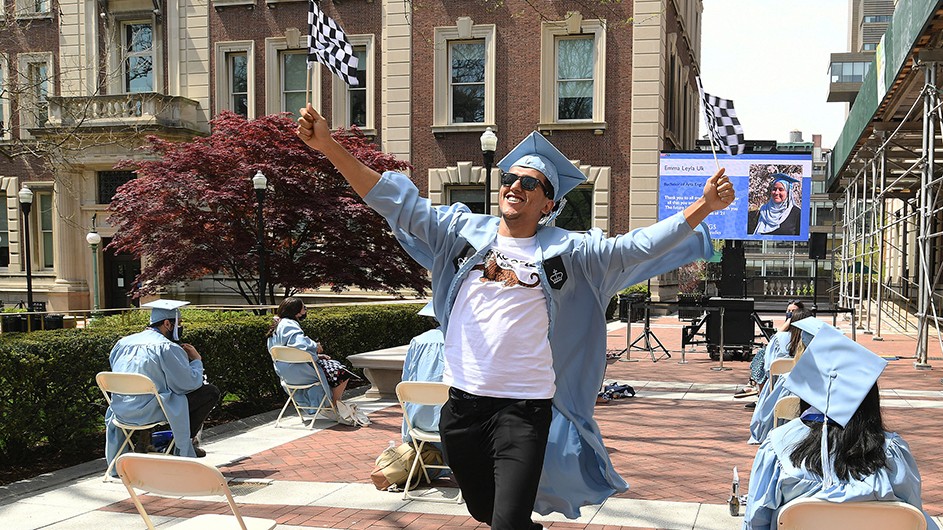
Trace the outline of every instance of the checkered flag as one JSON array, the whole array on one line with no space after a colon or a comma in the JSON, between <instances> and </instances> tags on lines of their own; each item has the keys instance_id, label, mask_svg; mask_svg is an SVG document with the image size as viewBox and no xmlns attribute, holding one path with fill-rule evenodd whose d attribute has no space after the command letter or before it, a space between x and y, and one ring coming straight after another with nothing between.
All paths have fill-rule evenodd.
<instances>
[{"instance_id":1,"label":"checkered flag","mask_svg":"<svg viewBox=\"0 0 943 530\"><path fill-rule=\"evenodd\" d=\"M718 146L729 155L737 155L745 152L745 140L743 130L734 110L733 101L709 95L704 91L700 77L697 77L697 83L704 109L707 128L712 138L712 143Z\"/></svg>"},{"instance_id":2,"label":"checkered flag","mask_svg":"<svg viewBox=\"0 0 943 530\"><path fill-rule=\"evenodd\" d=\"M308 69L312 68L315 62L319 62L325 65L329 70L342 79L350 86L358 85L356 74L358 60L344 32L336 22L321 11L315 0L309 0L308 25L309 30L308 39Z\"/></svg>"}]
</instances>

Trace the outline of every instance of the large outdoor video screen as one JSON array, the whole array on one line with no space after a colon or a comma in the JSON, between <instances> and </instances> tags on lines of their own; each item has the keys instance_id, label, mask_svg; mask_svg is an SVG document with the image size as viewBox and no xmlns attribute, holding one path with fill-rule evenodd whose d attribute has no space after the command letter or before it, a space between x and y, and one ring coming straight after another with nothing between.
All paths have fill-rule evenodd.
<instances>
[{"instance_id":1,"label":"large outdoor video screen","mask_svg":"<svg viewBox=\"0 0 943 530\"><path fill-rule=\"evenodd\" d=\"M736 201L725 210L711 214L706 220L713 239L753 240L807 241L809 237L809 221L812 163L810 154L745 154L734 156L718 154L720 166L726 168L726 173L735 187ZM717 166L711 153L669 153L661 153L660 166L658 219L664 219L683 209L702 195L706 180L716 172Z\"/></svg>"}]
</instances>

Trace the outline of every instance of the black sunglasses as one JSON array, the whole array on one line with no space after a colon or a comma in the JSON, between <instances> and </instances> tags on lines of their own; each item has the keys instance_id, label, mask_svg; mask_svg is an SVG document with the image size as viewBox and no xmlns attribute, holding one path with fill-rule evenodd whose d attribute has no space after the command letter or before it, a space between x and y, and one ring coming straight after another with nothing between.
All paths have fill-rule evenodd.
<instances>
[{"instance_id":1,"label":"black sunglasses","mask_svg":"<svg viewBox=\"0 0 943 530\"><path fill-rule=\"evenodd\" d=\"M552 198L552 188L549 189L540 180L534 177L525 175L519 175L512 173L501 171L501 182L502 186L510 187L519 179L521 183L521 188L527 191L533 191L539 186L548 198Z\"/></svg>"}]
</instances>

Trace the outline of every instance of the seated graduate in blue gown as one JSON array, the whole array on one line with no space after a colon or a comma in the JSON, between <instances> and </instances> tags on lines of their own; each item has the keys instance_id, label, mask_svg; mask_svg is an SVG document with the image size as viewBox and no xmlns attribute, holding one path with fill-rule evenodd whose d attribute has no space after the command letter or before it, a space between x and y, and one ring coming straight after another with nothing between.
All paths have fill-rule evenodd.
<instances>
[{"instance_id":1,"label":"seated graduate in blue gown","mask_svg":"<svg viewBox=\"0 0 943 530\"><path fill-rule=\"evenodd\" d=\"M417 381L442 382L444 367L444 351L445 341L441 326L420 334L411 340L405 357L402 377L402 381ZM441 406L421 405L409 402L405 407L413 427L432 432L438 432ZM435 317L431 301L418 312L421 316ZM405 443L411 441L404 418L402 425L402 438Z\"/></svg>"},{"instance_id":2,"label":"seated graduate in blue gown","mask_svg":"<svg viewBox=\"0 0 943 530\"><path fill-rule=\"evenodd\" d=\"M802 416L772 431L757 452L750 477L748 499L743 526L744 530L765 530L777 527L778 512L790 501L800 498L816 498L832 502L901 501L922 510L920 475L908 445L895 433L885 431L882 421L877 381L887 362L822 321L807 319L819 328L802 357L797 362L785 383L786 389L802 399ZM929 529L939 529L932 519L925 514Z\"/></svg>"},{"instance_id":3,"label":"seated graduate in blue gown","mask_svg":"<svg viewBox=\"0 0 943 530\"><path fill-rule=\"evenodd\" d=\"M775 383L770 384L768 380L770 367L773 361L780 358L796 357L801 356L806 344L811 340L811 335L803 333L798 324L812 316L811 310L804 308L794 310L789 322L788 331L779 331L770 342L767 348L764 363L764 371L767 381L758 395L757 402L750 423L750 444L758 444L763 442L768 434L774 427L774 410L776 402L781 398L791 394L783 387L788 374L779 377Z\"/></svg>"},{"instance_id":4,"label":"seated graduate in blue gown","mask_svg":"<svg viewBox=\"0 0 943 530\"><path fill-rule=\"evenodd\" d=\"M277 308L275 320L267 334L267 346L270 350L274 346L290 346L307 352L312 356L331 390L331 399L333 403L338 403L352 374L338 361L323 353L322 345L307 337L298 322L305 318L307 313L304 303L297 297L286 297ZM288 384L299 385L311 383L318 380L318 375L312 365L308 364L274 362L275 370L279 377ZM296 392L295 397L297 402L304 407L317 408L323 397L325 391L320 385Z\"/></svg>"}]
</instances>

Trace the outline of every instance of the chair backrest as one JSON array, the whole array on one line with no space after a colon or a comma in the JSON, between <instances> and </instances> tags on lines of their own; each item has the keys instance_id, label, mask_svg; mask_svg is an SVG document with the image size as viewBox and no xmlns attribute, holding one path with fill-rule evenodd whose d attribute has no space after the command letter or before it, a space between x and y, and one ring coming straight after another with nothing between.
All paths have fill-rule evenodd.
<instances>
[{"instance_id":1,"label":"chair backrest","mask_svg":"<svg viewBox=\"0 0 943 530\"><path fill-rule=\"evenodd\" d=\"M270 348L270 353L274 361L290 363L313 363L314 359L311 354L303 350L297 348L286 346L274 346Z\"/></svg>"},{"instance_id":2,"label":"chair backrest","mask_svg":"<svg viewBox=\"0 0 943 530\"><path fill-rule=\"evenodd\" d=\"M778 530L832 530L836 528L852 528L856 530L926 530L926 519L920 510L906 503L894 501L872 501L835 503L819 499L803 498L788 503L780 512L778 518Z\"/></svg>"},{"instance_id":3,"label":"chair backrest","mask_svg":"<svg viewBox=\"0 0 943 530\"><path fill-rule=\"evenodd\" d=\"M796 361L792 358L779 358L772 361L769 372L771 376L777 376L785 374L791 371Z\"/></svg>"},{"instance_id":4,"label":"chair backrest","mask_svg":"<svg viewBox=\"0 0 943 530\"><path fill-rule=\"evenodd\" d=\"M114 393L128 395L158 394L156 386L151 379L142 374L132 373L104 372L99 372L96 376L96 382L103 392L108 393Z\"/></svg>"},{"instance_id":5,"label":"chair backrest","mask_svg":"<svg viewBox=\"0 0 943 530\"><path fill-rule=\"evenodd\" d=\"M781 398L775 403L773 415L774 417L774 426L778 426L781 420L787 421L799 417L800 398L797 396L786 396Z\"/></svg>"},{"instance_id":6,"label":"chair backrest","mask_svg":"<svg viewBox=\"0 0 943 530\"><path fill-rule=\"evenodd\" d=\"M448 401L449 385L441 382L413 381L402 381L396 385L396 395L401 405L405 403L413 403L421 405L440 405Z\"/></svg>"},{"instance_id":7,"label":"chair backrest","mask_svg":"<svg viewBox=\"0 0 943 530\"><path fill-rule=\"evenodd\" d=\"M226 480L218 469L197 459L158 454L125 453L117 459L116 470L149 528L154 528L134 489L135 488L162 495L177 496L205 496L214 495L225 496L234 515L242 528L247 528L234 501Z\"/></svg>"}]
</instances>

